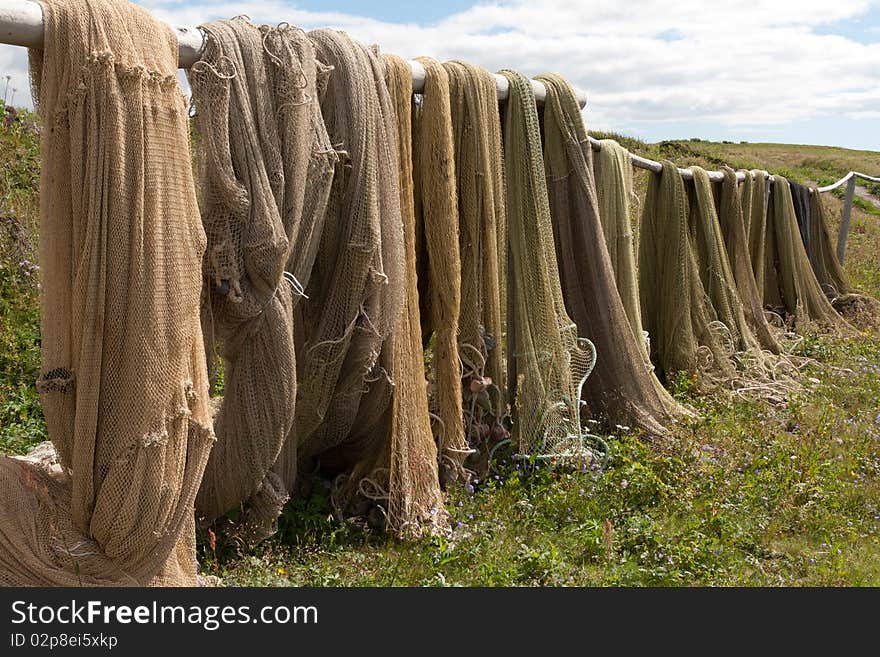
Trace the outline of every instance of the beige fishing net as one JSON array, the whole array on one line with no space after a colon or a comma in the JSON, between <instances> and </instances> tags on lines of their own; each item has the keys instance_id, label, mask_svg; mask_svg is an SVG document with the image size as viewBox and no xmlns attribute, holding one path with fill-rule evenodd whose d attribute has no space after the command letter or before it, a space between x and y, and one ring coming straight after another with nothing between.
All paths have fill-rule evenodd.
<instances>
[{"instance_id":1,"label":"beige fishing net","mask_svg":"<svg viewBox=\"0 0 880 657\"><path fill-rule=\"evenodd\" d=\"M443 65L448 76L455 157L461 276L461 297L458 342L459 357L463 365L462 391L467 443L475 451L465 464L481 477L487 472L491 450L510 436L503 420L507 415L504 349L507 304L506 283L507 237L502 138L495 78L486 69L454 60Z\"/></svg>"},{"instance_id":2,"label":"beige fishing net","mask_svg":"<svg viewBox=\"0 0 880 657\"><path fill-rule=\"evenodd\" d=\"M414 148L415 209L423 237L427 263L426 289L429 318L426 333L433 336L432 366L434 379L432 392L437 418L442 481L463 476L462 465L469 452L464 430L463 403L461 390L462 368L458 345L462 287L462 265L459 250L458 194L456 186L455 151L450 100L449 76L442 64L428 58L420 58L426 74L420 112L416 116L413 134Z\"/></svg>"},{"instance_id":3,"label":"beige fishing net","mask_svg":"<svg viewBox=\"0 0 880 657\"><path fill-rule=\"evenodd\" d=\"M433 437L429 412L419 311L416 251L416 221L414 207L412 141L412 71L406 61L394 55L385 55L386 79L396 118L398 147L398 172L400 183L400 201L403 229L405 268L405 289L404 306L394 331L393 346L395 381L393 400L390 453L382 456L389 462L387 527L400 536L418 536L423 531L435 532L447 529L448 518L439 485L437 450Z\"/></svg>"},{"instance_id":4,"label":"beige fishing net","mask_svg":"<svg viewBox=\"0 0 880 657\"><path fill-rule=\"evenodd\" d=\"M389 462L380 458L390 447L393 411L392 394L396 383L394 345L391 337L406 305L406 267L398 174L397 129L394 110L384 77L385 69L380 56L339 31L324 29L309 32L319 60L334 69L320 95L322 113L330 139L344 159L336 172L317 259L297 318L296 331L302 340L297 359L299 385L294 430L299 449L298 470L307 486L313 473L336 478L332 497L339 514L360 514L374 503L387 505Z\"/></svg>"},{"instance_id":5,"label":"beige fishing net","mask_svg":"<svg viewBox=\"0 0 880 657\"><path fill-rule=\"evenodd\" d=\"M205 48L190 72L201 175L202 219L208 238L208 254L204 262L204 300L203 321L209 357L222 348L224 384L222 404L215 420L217 443L208 464L197 501L197 512L207 523L246 502L238 533L258 539L272 532L293 481L272 470L293 425L297 384L293 309L309 279L321 234L336 154L329 143L318 103L316 81L319 68L311 42L303 31L288 25L259 27L244 18L204 24ZM211 357L213 377L219 369ZM293 436L289 450L296 449Z\"/></svg>"},{"instance_id":6,"label":"beige fishing net","mask_svg":"<svg viewBox=\"0 0 880 657\"><path fill-rule=\"evenodd\" d=\"M697 256L696 237L689 223L687 194L681 174L673 163L664 160L662 172L650 175L641 224L639 247L639 283L643 324L651 337L652 359L660 375L670 382L682 371L691 374L701 374L700 382L731 381L735 376L735 369L730 359L731 352L726 341L728 329L716 319L709 296L704 288Z\"/></svg>"},{"instance_id":7,"label":"beige fishing net","mask_svg":"<svg viewBox=\"0 0 880 657\"><path fill-rule=\"evenodd\" d=\"M814 189L810 192L811 233L811 242L813 246L813 258L812 263L815 275L824 292L833 300L853 292L853 289L836 255L836 251L829 232L829 219L825 205L822 201L820 193Z\"/></svg>"},{"instance_id":8,"label":"beige fishing net","mask_svg":"<svg viewBox=\"0 0 880 657\"><path fill-rule=\"evenodd\" d=\"M143 9L119 0L47 0L42 3L45 27L44 50L31 52L33 84L43 120L41 155L42 374L38 383L53 449L44 446L26 459L0 457L0 583L7 585L195 585L196 573L193 504L213 440L208 404L208 384L198 311L205 237L200 221L192 176L186 104L177 80L177 42L173 32Z\"/></svg>"},{"instance_id":9,"label":"beige fishing net","mask_svg":"<svg viewBox=\"0 0 880 657\"><path fill-rule=\"evenodd\" d=\"M658 435L665 432L664 423L681 410L655 377L643 350L644 340L636 340L617 289L599 215L599 207L593 175L592 150L574 92L566 81L558 75L544 75L537 78L546 86L547 94L543 109L544 160L557 264L567 311L576 322L579 336L589 339L596 347L598 354L595 369L583 389L584 399L593 415L609 424L636 427Z\"/></svg>"},{"instance_id":10,"label":"beige fishing net","mask_svg":"<svg viewBox=\"0 0 880 657\"><path fill-rule=\"evenodd\" d=\"M643 347L645 355L649 355L649 345L642 326L638 284L638 275L635 255L637 251L633 226L636 221L633 201L638 201L633 188L633 171L629 152L615 141L608 139L600 141L600 150L593 154L593 167L596 186L600 220L618 291L635 338Z\"/></svg>"},{"instance_id":11,"label":"beige fishing net","mask_svg":"<svg viewBox=\"0 0 880 657\"><path fill-rule=\"evenodd\" d=\"M520 453L539 458L566 457L589 459L592 455L581 420L581 394L583 386L595 363L595 349L589 341L578 337L577 327L566 312L557 265L541 142L539 118L530 81L518 72L503 70L509 84L509 96L504 108L503 124L510 256L508 270L511 308L507 343L512 355L508 376L515 382L514 441Z\"/></svg>"}]
</instances>

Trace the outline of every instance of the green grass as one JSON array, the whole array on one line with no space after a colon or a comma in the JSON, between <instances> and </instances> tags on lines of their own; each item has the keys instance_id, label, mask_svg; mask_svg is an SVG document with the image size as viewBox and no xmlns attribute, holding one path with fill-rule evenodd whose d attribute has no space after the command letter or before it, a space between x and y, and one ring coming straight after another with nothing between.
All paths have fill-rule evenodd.
<instances>
[{"instance_id":1,"label":"green grass","mask_svg":"<svg viewBox=\"0 0 880 657\"><path fill-rule=\"evenodd\" d=\"M40 358L39 269L37 263L38 230L39 139L33 115L23 112L22 121L9 129L0 126L0 319L0 442L0 453L21 453L45 438L45 426L35 384L39 374ZM5 118L5 110L0 103L0 122Z\"/></svg>"},{"instance_id":2,"label":"green grass","mask_svg":"<svg viewBox=\"0 0 880 657\"><path fill-rule=\"evenodd\" d=\"M452 490L449 507L455 529L451 538L405 544L334 522L324 497L295 501L282 520L280 534L249 555L202 547L203 568L231 585L362 586L389 585L879 585L880 578L880 339L873 336L851 343L811 339L804 344L804 355L820 356L837 369L817 364L804 373L820 381L782 407L715 397L697 397L683 390L678 395L699 409L704 419L678 428L674 440L654 443L623 435L611 441L611 459L604 469L564 471L503 464L473 490Z\"/></svg>"},{"instance_id":3,"label":"green grass","mask_svg":"<svg viewBox=\"0 0 880 657\"><path fill-rule=\"evenodd\" d=\"M804 372L807 388L782 406L695 393L686 378L677 384L674 393L699 411L702 419L677 426L671 439L650 441L626 434L610 438L610 460L601 468L565 471L501 461L484 481L448 493L453 535L406 544L334 519L324 493L294 500L286 507L277 535L247 553L200 536L199 555L204 574L219 576L228 585L716 585L880 585L880 334L864 333L858 340L806 339L800 353L817 361ZM0 406L0 453L22 453L46 436L34 383L39 370L39 271L30 264L36 262L37 228L38 134L28 129L0 130ZM853 168L872 174L880 172L880 155L832 148L688 141L651 144L620 136L615 137L628 148L652 158L670 157L681 165L759 167L783 173L801 182L830 182ZM847 262L848 274L861 289L880 298L880 220L872 209L859 204L854 210ZM835 221L839 216L841 199L826 197Z\"/></svg>"}]
</instances>

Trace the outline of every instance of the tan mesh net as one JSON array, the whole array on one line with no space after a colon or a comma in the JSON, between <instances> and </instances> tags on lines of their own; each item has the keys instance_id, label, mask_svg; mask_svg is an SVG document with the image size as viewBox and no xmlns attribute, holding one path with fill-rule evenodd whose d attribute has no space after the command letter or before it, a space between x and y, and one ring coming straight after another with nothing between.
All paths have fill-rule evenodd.
<instances>
[{"instance_id":1,"label":"tan mesh net","mask_svg":"<svg viewBox=\"0 0 880 657\"><path fill-rule=\"evenodd\" d=\"M377 54L338 31L324 29L309 32L319 60L334 69L321 95L321 110L330 139L343 158L334 180L318 256L297 317L296 332L303 339L297 353L299 380L309 383L299 386L294 431L300 453L297 457L299 476L320 472L324 476L337 477L332 499L340 513L361 513L364 504L387 501L388 462L377 464L380 455L387 453L392 423L395 356L391 336L405 306L405 281L404 232L401 217L397 138L394 110L384 78L384 64Z\"/></svg>"},{"instance_id":2,"label":"tan mesh net","mask_svg":"<svg viewBox=\"0 0 880 657\"><path fill-rule=\"evenodd\" d=\"M495 78L486 70L463 62L456 61L443 64L448 76L455 157L461 276L461 299L458 341L459 357L463 365L462 393L467 443L475 452L466 462L467 467L483 477L488 470L490 454L495 447L510 436L503 420L507 417L504 349L507 301L506 286L507 238L502 139Z\"/></svg>"},{"instance_id":3,"label":"tan mesh net","mask_svg":"<svg viewBox=\"0 0 880 657\"><path fill-rule=\"evenodd\" d=\"M422 345L417 275L412 146L412 71L404 59L385 54L386 80L397 120L398 156L398 172L400 183L400 202L403 227L405 270L405 291L404 306L394 332L393 343L395 381L391 430L390 455L383 456L389 463L388 529L401 536L417 536L424 530L435 532L447 529L448 518L439 485L437 451L431 428Z\"/></svg>"},{"instance_id":4,"label":"tan mesh net","mask_svg":"<svg viewBox=\"0 0 880 657\"><path fill-rule=\"evenodd\" d=\"M458 198L456 184L455 157L448 74L442 65L428 57L419 59L426 72L421 108L414 125L415 209L423 237L427 263L426 287L428 310L427 336L433 335L432 365L434 378L432 396L437 418L442 480L463 476L462 465L469 451L464 433L461 385L462 369L458 346L459 321L462 291L462 265L459 252Z\"/></svg>"},{"instance_id":5,"label":"tan mesh net","mask_svg":"<svg viewBox=\"0 0 880 657\"><path fill-rule=\"evenodd\" d=\"M509 319L508 344L512 357L508 374L515 387L514 440L521 453L537 457L556 457L591 458L591 453L581 421L581 394L583 386L595 362L595 349L589 341L578 337L577 327L566 312L557 265L542 151L539 119L530 80L516 72L505 69L502 73L509 82L509 96L504 108L503 125L510 255L508 270L511 311Z\"/></svg>"},{"instance_id":6,"label":"tan mesh net","mask_svg":"<svg viewBox=\"0 0 880 657\"><path fill-rule=\"evenodd\" d=\"M748 241L748 247L757 290L763 306L767 304L766 288L767 268L767 244L770 238L767 233L767 217L769 201L770 187L766 174L761 171L743 171L745 178L741 185L740 197Z\"/></svg>"},{"instance_id":7,"label":"tan mesh net","mask_svg":"<svg viewBox=\"0 0 880 657\"><path fill-rule=\"evenodd\" d=\"M190 71L201 174L202 219L208 238L208 255L204 261L205 301L203 321L209 358L217 345L222 349L224 384L222 404L215 420L217 442L206 469L197 502L197 513L208 522L246 502L246 509L237 531L256 539L271 533L291 485L271 470L293 425L297 378L292 311L308 279L322 228L336 155L330 147L318 104L316 84L317 67L313 46L303 31L286 25L276 28L258 27L245 18L210 23L202 27L206 44L200 59ZM288 267L300 277L285 271Z\"/></svg>"},{"instance_id":8,"label":"tan mesh net","mask_svg":"<svg viewBox=\"0 0 880 657\"><path fill-rule=\"evenodd\" d=\"M584 398L591 412L608 423L636 427L655 434L665 433L664 423L679 410L677 404L654 376L643 350L644 340L635 339L618 291L602 228L592 166L592 150L574 92L564 79L556 75L545 75L538 78L546 87L547 95L543 108L544 159L557 262L567 311L576 322L579 336L589 339L596 347L598 354L595 369L584 387Z\"/></svg>"},{"instance_id":9,"label":"tan mesh net","mask_svg":"<svg viewBox=\"0 0 880 657\"><path fill-rule=\"evenodd\" d=\"M53 449L44 446L26 459L0 457L0 583L7 585L192 585L196 583L193 504L213 440L208 404L208 387L198 310L205 236L200 222L191 168L186 104L177 81L177 41L171 29L155 21L147 11L119 0L48 0L42 3L45 23L44 49L31 53L33 81L43 119L41 154L42 375L38 383Z\"/></svg>"}]
</instances>

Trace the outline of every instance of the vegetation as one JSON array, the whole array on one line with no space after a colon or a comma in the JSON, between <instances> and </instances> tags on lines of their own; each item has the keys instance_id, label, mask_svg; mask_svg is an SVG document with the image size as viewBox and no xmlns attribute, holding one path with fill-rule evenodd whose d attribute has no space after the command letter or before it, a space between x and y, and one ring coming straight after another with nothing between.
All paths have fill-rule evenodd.
<instances>
[{"instance_id":1,"label":"vegetation","mask_svg":"<svg viewBox=\"0 0 880 657\"><path fill-rule=\"evenodd\" d=\"M14 122L0 103L0 452L21 453L34 444L45 439L45 426L35 385L40 365L39 268L37 264L39 163L39 132L34 114L19 110Z\"/></svg>"},{"instance_id":2,"label":"vegetation","mask_svg":"<svg viewBox=\"0 0 880 657\"><path fill-rule=\"evenodd\" d=\"M814 337L801 342L799 354L816 360L804 371L805 390L778 407L728 396L699 396L687 377L675 384L675 395L698 410L702 419L680 425L669 439L634 436L623 426L611 440L608 462L585 469L554 469L501 459L485 479L449 492L453 534L411 544L390 540L377 532L333 519L325 491L291 501L280 522L278 534L253 551L242 552L209 534L199 537L203 571L230 585L773 585L880 585L880 334L866 331L858 340L844 341ZM32 116L0 134L0 453L22 453L46 436L34 383L39 369L39 270L36 265L37 225L38 133ZM880 173L880 154L821 147L762 144L724 144L695 140L648 144L616 135L626 147L650 158L672 158L679 164L765 168L803 182L828 183L852 169ZM855 207L847 257L847 271L861 289L880 298L880 220L870 202ZM832 216L839 217L841 198L826 197Z\"/></svg>"}]
</instances>

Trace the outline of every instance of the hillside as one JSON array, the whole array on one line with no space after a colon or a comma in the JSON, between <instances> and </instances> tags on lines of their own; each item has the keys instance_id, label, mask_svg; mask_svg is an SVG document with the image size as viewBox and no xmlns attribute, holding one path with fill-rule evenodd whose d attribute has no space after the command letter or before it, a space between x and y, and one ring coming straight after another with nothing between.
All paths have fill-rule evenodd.
<instances>
[{"instance_id":1,"label":"hillside","mask_svg":"<svg viewBox=\"0 0 880 657\"><path fill-rule=\"evenodd\" d=\"M487 479L449 493L454 535L407 545L333 519L327 498L320 492L288 504L278 534L252 552L242 553L219 537L201 536L200 555L203 571L229 584L265 585L880 585L880 334L865 329L858 340L805 339L796 352L816 361L803 372L807 387L779 407L729 396L699 396L684 379L674 388L675 395L698 410L703 418L677 428L673 441L652 443L631 435L625 426L610 441L610 459L601 467L580 471L551 470L520 463L499 462ZM39 129L28 114L0 134L0 453L22 453L46 436L34 383L39 369L39 272L36 253ZM735 167L765 168L802 182L826 184L853 169L880 174L880 153L821 147L676 141L648 144L620 137L626 147L648 157L714 168L723 161ZM880 210L864 199L854 210L846 267L855 285L880 298ZM826 197L835 221L840 217L840 194ZM642 194L646 175L637 177Z\"/></svg>"}]
</instances>

